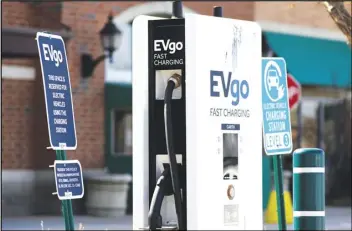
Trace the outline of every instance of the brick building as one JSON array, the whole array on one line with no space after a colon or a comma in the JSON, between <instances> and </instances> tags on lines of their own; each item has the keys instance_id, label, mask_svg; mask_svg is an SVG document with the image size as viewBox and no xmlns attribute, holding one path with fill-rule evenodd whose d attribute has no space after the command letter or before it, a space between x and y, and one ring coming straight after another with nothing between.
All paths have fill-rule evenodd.
<instances>
[{"instance_id":1,"label":"brick building","mask_svg":"<svg viewBox=\"0 0 352 231\"><path fill-rule=\"evenodd\" d=\"M48 31L61 35L65 40L72 86L78 144L77 150L67 152L68 159L79 159L86 174L94 174L106 168L113 173L132 173L131 122L131 23L135 16L142 14L161 16L171 16L171 2L140 2L126 1L122 2L59 2L47 3L31 2L2 2L2 100L1 109L2 115L1 128L2 134L1 145L2 171L3 215L50 214L58 214L60 210L58 199L50 194L54 191L54 180L52 171L47 167L54 162L55 152L45 149L49 145L42 80L36 43L34 39L36 31ZM313 3L296 3L295 8L290 8L290 2L217 2L216 4L224 7L224 17L259 21L273 50L288 60L288 67L299 81L304 85L303 94L308 96L325 95L331 84L330 80L319 72L316 77L304 75L304 69L298 68L303 62L297 62L297 53L292 53L292 49L282 49L286 46L279 41L286 41L286 45L296 41L295 46L303 47L299 43L307 42L307 44L322 42L315 50L308 50L302 56L312 53L316 55L310 59L323 56L318 50L325 46L325 51L338 60L345 57L347 46L343 43L344 39L322 6L318 6ZM89 81L82 81L80 55L87 52L96 58L103 53L98 33L106 21L110 11L115 15L114 22L123 33L123 40L120 49L115 52L113 64L107 61L98 65ZM184 2L184 11L207 15L211 15L214 2L193 2ZM346 87L345 79L349 79L336 62L335 74L341 76L336 83L340 88ZM77 213L85 213L82 199L73 202ZM342 69L350 68L344 60ZM319 81L325 78L325 82Z\"/></svg>"},{"instance_id":2,"label":"brick building","mask_svg":"<svg viewBox=\"0 0 352 231\"><path fill-rule=\"evenodd\" d=\"M35 36L36 31L49 31L62 36L66 43L76 122L78 150L67 152L68 159L79 159L86 173L93 174L107 166L111 172L120 173L131 172L131 154L130 135L131 125L129 121L131 110L131 54L130 49L131 23L135 16L142 14L165 16L171 16L171 2L140 2L127 1L123 2L57 2L53 3L25 2L3 2L2 7L2 108L2 147L3 215L50 214L60 213L58 199L50 194L55 190L52 170L48 167L55 160L55 152L46 149L49 145L42 80ZM107 61L98 65L88 82L84 82L81 77L80 55L85 51L96 57L103 53L100 43L99 32L106 21L109 13L113 11L115 24L124 32L121 48L113 54L115 62L111 64ZM254 2L219 2L225 9L224 13L225 17L254 20ZM212 15L213 2L187 2L184 11ZM72 202L77 213L84 212L82 200Z\"/></svg>"}]
</instances>

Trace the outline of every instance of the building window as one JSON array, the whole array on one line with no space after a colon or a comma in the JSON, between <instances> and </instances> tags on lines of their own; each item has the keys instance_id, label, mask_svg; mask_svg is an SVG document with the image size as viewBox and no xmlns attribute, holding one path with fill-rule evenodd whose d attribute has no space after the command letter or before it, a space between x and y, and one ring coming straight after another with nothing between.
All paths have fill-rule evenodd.
<instances>
[{"instance_id":1,"label":"building window","mask_svg":"<svg viewBox=\"0 0 352 231\"><path fill-rule=\"evenodd\" d=\"M113 110L112 113L112 137L112 141L111 143L112 145L111 150L112 148L112 153L116 155L131 155L132 153L132 115L131 111L121 110Z\"/></svg>"}]
</instances>

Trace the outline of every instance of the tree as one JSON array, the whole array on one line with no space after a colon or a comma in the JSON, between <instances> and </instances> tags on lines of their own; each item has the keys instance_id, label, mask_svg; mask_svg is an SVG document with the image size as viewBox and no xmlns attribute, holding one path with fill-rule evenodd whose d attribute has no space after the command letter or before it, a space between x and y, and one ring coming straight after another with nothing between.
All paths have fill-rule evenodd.
<instances>
[{"instance_id":1,"label":"tree","mask_svg":"<svg viewBox=\"0 0 352 231\"><path fill-rule=\"evenodd\" d=\"M346 9L344 5L344 2L336 1L323 1L322 4L324 5L330 16L338 27L347 38L348 42L347 42L350 47L352 48L352 39L351 35L352 31L352 18L348 11Z\"/></svg>"}]
</instances>

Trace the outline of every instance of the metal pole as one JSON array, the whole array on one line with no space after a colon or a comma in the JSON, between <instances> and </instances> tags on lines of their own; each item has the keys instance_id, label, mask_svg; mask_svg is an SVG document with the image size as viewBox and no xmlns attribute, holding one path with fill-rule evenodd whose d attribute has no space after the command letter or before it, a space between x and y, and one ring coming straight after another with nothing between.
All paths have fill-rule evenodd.
<instances>
[{"instance_id":1,"label":"metal pole","mask_svg":"<svg viewBox=\"0 0 352 231\"><path fill-rule=\"evenodd\" d=\"M74 221L73 212L72 205L72 201L70 200L65 201L67 202L68 214L69 219L70 223L71 230L75 230Z\"/></svg>"},{"instance_id":2,"label":"metal pole","mask_svg":"<svg viewBox=\"0 0 352 231\"><path fill-rule=\"evenodd\" d=\"M73 210L72 205L72 201L70 200L65 200L66 204L67 215L70 228L70 230L75 230L74 223ZM61 160L65 160L67 159L66 156L66 151L64 150L59 151L61 152Z\"/></svg>"},{"instance_id":3,"label":"metal pole","mask_svg":"<svg viewBox=\"0 0 352 231\"><path fill-rule=\"evenodd\" d=\"M302 135L303 129L302 112L302 102L300 102L297 107L297 147L300 148L302 147Z\"/></svg>"},{"instance_id":4,"label":"metal pole","mask_svg":"<svg viewBox=\"0 0 352 231\"><path fill-rule=\"evenodd\" d=\"M277 204L278 220L279 230L287 230L286 221L285 210L284 199L283 180L282 155L274 155L273 158L274 177L276 196Z\"/></svg>"},{"instance_id":5,"label":"metal pole","mask_svg":"<svg viewBox=\"0 0 352 231\"><path fill-rule=\"evenodd\" d=\"M325 159L325 155L323 149L313 148L302 148L294 151L293 156L293 202L294 230L325 230Z\"/></svg>"},{"instance_id":6,"label":"metal pole","mask_svg":"<svg viewBox=\"0 0 352 231\"><path fill-rule=\"evenodd\" d=\"M223 17L223 8L220 6L215 6L213 9L213 16L218 17Z\"/></svg>"},{"instance_id":7,"label":"metal pole","mask_svg":"<svg viewBox=\"0 0 352 231\"><path fill-rule=\"evenodd\" d=\"M172 16L175 18L183 18L183 9L182 2L180 1L174 1L172 7L172 13L173 11Z\"/></svg>"},{"instance_id":8,"label":"metal pole","mask_svg":"<svg viewBox=\"0 0 352 231\"><path fill-rule=\"evenodd\" d=\"M64 219L65 225L65 230L71 230L70 227L70 220L68 214L67 208L67 204L65 200L62 200L61 203L61 211ZM61 150L56 150L56 159L58 160L62 160L62 157Z\"/></svg>"},{"instance_id":9,"label":"metal pole","mask_svg":"<svg viewBox=\"0 0 352 231\"><path fill-rule=\"evenodd\" d=\"M321 101L318 106L317 113L317 148L319 148L323 149L324 141L324 105Z\"/></svg>"}]
</instances>

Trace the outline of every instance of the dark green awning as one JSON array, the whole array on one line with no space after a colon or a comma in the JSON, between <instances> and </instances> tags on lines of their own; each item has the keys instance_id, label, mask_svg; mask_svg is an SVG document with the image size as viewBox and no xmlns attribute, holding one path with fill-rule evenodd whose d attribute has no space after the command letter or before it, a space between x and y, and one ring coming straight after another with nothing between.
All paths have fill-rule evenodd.
<instances>
[{"instance_id":1,"label":"dark green awning","mask_svg":"<svg viewBox=\"0 0 352 231\"><path fill-rule=\"evenodd\" d=\"M302 85L332 86L344 88L351 87L351 50L344 41L338 41L309 37L305 37L296 35L271 32L264 32L269 46L278 56L285 58L288 69Z\"/></svg>"}]
</instances>

